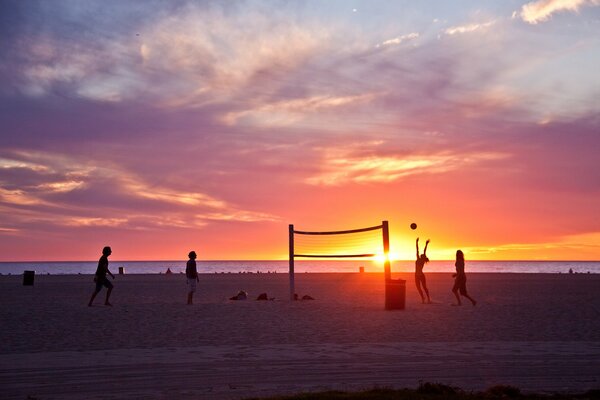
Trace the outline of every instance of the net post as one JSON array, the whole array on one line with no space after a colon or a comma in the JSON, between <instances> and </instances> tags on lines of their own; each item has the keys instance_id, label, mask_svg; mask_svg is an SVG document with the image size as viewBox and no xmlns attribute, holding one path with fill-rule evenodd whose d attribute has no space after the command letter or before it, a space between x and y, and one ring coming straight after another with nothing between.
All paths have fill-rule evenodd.
<instances>
[{"instance_id":1,"label":"net post","mask_svg":"<svg viewBox=\"0 0 600 400\"><path fill-rule=\"evenodd\" d=\"M294 225L290 223L289 228L289 269L290 291L290 301L294 301L295 288L294 275Z\"/></svg>"},{"instance_id":2,"label":"net post","mask_svg":"<svg viewBox=\"0 0 600 400\"><path fill-rule=\"evenodd\" d=\"M389 232L388 221L382 221L382 225L383 247L385 260L384 263L384 268L385 282L389 282L391 279L391 269L389 257Z\"/></svg>"}]
</instances>

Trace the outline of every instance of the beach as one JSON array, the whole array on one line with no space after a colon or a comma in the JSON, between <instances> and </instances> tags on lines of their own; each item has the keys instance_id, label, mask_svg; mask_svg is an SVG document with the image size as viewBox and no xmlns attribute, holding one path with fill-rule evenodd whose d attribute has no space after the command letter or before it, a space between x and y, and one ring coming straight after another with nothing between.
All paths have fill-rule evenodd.
<instances>
[{"instance_id":1,"label":"beach","mask_svg":"<svg viewBox=\"0 0 600 400\"><path fill-rule=\"evenodd\" d=\"M91 275L36 275L34 286L22 286L22 276L0 276L0 386L6 399L23 399L29 396L41 399L114 399L137 398L160 399L231 399L332 389L353 390L376 387L415 387L420 381L439 382L477 391L498 384L516 385L525 391L558 392L580 392L600 387L600 274L520 274L468 273L469 293L479 302L475 308L465 301L463 307L451 307L453 278L447 273L427 273L428 284L434 304L422 305L411 274L394 274L394 278L406 279L406 310L384 311L384 278L380 273L296 273L296 293L316 298L312 301L290 302L288 274L201 274L193 306L186 306L186 277L180 274L116 275L110 308L103 306L105 291L100 292L93 307L86 306L94 287ZM249 292L249 301L229 301L240 289ZM275 301L255 301L256 296L265 292Z\"/></svg>"}]
</instances>

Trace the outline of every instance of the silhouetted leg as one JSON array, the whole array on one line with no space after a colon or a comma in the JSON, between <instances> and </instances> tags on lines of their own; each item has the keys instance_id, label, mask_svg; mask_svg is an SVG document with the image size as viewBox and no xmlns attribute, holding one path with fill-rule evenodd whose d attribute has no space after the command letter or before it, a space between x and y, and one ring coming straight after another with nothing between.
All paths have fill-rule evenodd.
<instances>
[{"instance_id":1,"label":"silhouetted leg","mask_svg":"<svg viewBox=\"0 0 600 400\"><path fill-rule=\"evenodd\" d=\"M477 302L471 297L467 294L463 294L464 297L468 298L471 302L473 306L475 306Z\"/></svg>"},{"instance_id":2,"label":"silhouetted leg","mask_svg":"<svg viewBox=\"0 0 600 400\"><path fill-rule=\"evenodd\" d=\"M91 307L93 302L95 298L99 292L99 290L95 290L92 295L90 300L88 304L89 307Z\"/></svg>"},{"instance_id":3,"label":"silhouetted leg","mask_svg":"<svg viewBox=\"0 0 600 400\"><path fill-rule=\"evenodd\" d=\"M113 289L111 286L109 289L108 287L106 298L105 305L109 306L113 306L112 305L109 301L110 295Z\"/></svg>"},{"instance_id":4,"label":"silhouetted leg","mask_svg":"<svg viewBox=\"0 0 600 400\"><path fill-rule=\"evenodd\" d=\"M431 301L429 291L426 284L426 279L424 275L422 277L423 288L427 296L427 303L431 303Z\"/></svg>"},{"instance_id":5,"label":"silhouetted leg","mask_svg":"<svg viewBox=\"0 0 600 400\"><path fill-rule=\"evenodd\" d=\"M457 305L460 306L462 305L458 291L459 290L455 288L455 289L452 290L457 300Z\"/></svg>"},{"instance_id":6,"label":"silhouetted leg","mask_svg":"<svg viewBox=\"0 0 600 400\"><path fill-rule=\"evenodd\" d=\"M420 295L423 305L425 302L425 300L422 289L421 288L421 283L419 278L416 278L415 283L416 281L416 285L418 292Z\"/></svg>"}]
</instances>

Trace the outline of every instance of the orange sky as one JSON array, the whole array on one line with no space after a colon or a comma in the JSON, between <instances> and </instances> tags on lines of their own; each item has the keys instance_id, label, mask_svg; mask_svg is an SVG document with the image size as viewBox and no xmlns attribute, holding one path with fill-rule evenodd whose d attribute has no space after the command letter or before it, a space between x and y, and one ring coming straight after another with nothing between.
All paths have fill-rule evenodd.
<instances>
[{"instance_id":1,"label":"orange sky","mask_svg":"<svg viewBox=\"0 0 600 400\"><path fill-rule=\"evenodd\" d=\"M305 230L345 230L390 222L392 256L412 260L416 235L431 240L431 259L452 259L458 248L470 259L600 260L600 169L598 163L600 120L599 92L600 34L597 2L538 1L443 4L380 2L283 3L275 13L269 2L219 3L178 2L176 6L119 3L109 9L94 1L79 7L70 2L16 2L2 10L8 24L0 24L0 35L6 43L0 51L0 261L31 260L95 260L104 245L112 246L114 260L185 259L189 250L197 250L200 259L286 259L288 223ZM419 224L416 232L408 229L411 222Z\"/></svg>"}]
</instances>

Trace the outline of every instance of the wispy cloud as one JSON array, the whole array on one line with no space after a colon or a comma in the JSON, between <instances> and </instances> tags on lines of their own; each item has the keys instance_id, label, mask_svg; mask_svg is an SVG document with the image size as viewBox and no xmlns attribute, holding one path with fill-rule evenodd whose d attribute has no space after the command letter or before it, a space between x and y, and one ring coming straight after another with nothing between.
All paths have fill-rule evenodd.
<instances>
[{"instance_id":1,"label":"wispy cloud","mask_svg":"<svg viewBox=\"0 0 600 400\"><path fill-rule=\"evenodd\" d=\"M402 43L416 39L419 37L419 33L412 33L400 36L399 36L395 38L386 40L376 45L376 47L395 45L398 45Z\"/></svg>"},{"instance_id":2,"label":"wispy cloud","mask_svg":"<svg viewBox=\"0 0 600 400\"><path fill-rule=\"evenodd\" d=\"M85 227L118 227L127 223L128 219L126 218L120 218L80 217L74 218L67 218L63 220L63 224L68 226Z\"/></svg>"},{"instance_id":3,"label":"wispy cloud","mask_svg":"<svg viewBox=\"0 0 600 400\"><path fill-rule=\"evenodd\" d=\"M459 34L468 33L484 29L489 27L495 24L495 21L491 21L484 23L477 23L459 26L451 27L446 29L445 32L448 35L452 35Z\"/></svg>"},{"instance_id":4,"label":"wispy cloud","mask_svg":"<svg viewBox=\"0 0 600 400\"><path fill-rule=\"evenodd\" d=\"M72 191L78 189L82 188L85 184L85 182L78 180L69 180L71 181L51 182L38 185L36 188L42 191L46 191L58 193L63 193Z\"/></svg>"},{"instance_id":5,"label":"wispy cloud","mask_svg":"<svg viewBox=\"0 0 600 400\"><path fill-rule=\"evenodd\" d=\"M247 110L226 113L221 120L230 126L237 123L241 120L251 121L253 124L274 126L281 125L289 125L308 115L315 113L329 111L345 107L357 106L373 101L378 95L374 93L344 96L322 95L305 98L287 100L263 104Z\"/></svg>"},{"instance_id":6,"label":"wispy cloud","mask_svg":"<svg viewBox=\"0 0 600 400\"><path fill-rule=\"evenodd\" d=\"M111 102L134 101L150 101L166 107L178 107L196 106L222 101L252 85L258 75L267 75L272 71L284 71L293 69L326 48L330 34L328 29L317 25L301 25L282 14L278 23L252 7L227 11L228 6L205 8L191 4L178 8L173 14L149 20L147 24L136 27L138 32L104 38L89 46L83 41L63 41L50 35L33 36L22 44L22 51L31 60L23 72L24 84L22 88L24 92L34 96L43 96L57 88L70 91L74 95L93 100Z\"/></svg>"},{"instance_id":7,"label":"wispy cloud","mask_svg":"<svg viewBox=\"0 0 600 400\"><path fill-rule=\"evenodd\" d=\"M566 250L578 255L579 259L593 259L593 255L600 249L600 245L598 241L600 238L600 231L582 234L565 236L556 238L552 241L528 243L510 243L485 246L469 247L464 248L465 252L472 255L475 259L523 259L546 260L556 260L562 258L561 254Z\"/></svg>"},{"instance_id":8,"label":"wispy cloud","mask_svg":"<svg viewBox=\"0 0 600 400\"><path fill-rule=\"evenodd\" d=\"M179 191L167 187L155 185L149 185L138 178L127 177L129 178L121 178L121 183L126 191L131 193L135 196L167 203L179 204L189 206L203 206L213 208L223 208L227 206L224 201L216 199L206 194L197 192Z\"/></svg>"},{"instance_id":9,"label":"wispy cloud","mask_svg":"<svg viewBox=\"0 0 600 400\"><path fill-rule=\"evenodd\" d=\"M21 152L16 159L2 159L2 168L25 168L33 173L35 184L19 185L15 182L12 188L0 187L0 204L7 208L29 206L29 220L50 224L74 227L86 227L101 226L132 229L144 229L150 227L194 227L204 226L210 221L237 221L242 222L275 221L280 218L269 213L244 209L224 200L200 191L180 190L175 185L163 184L149 184L145 178L111 162L95 168L90 163L75 156L52 155L41 152ZM155 210L155 214L138 212L141 205ZM116 205L127 217L114 217ZM45 214L49 207L54 211L52 217ZM82 197L88 200L83 204L78 200ZM94 200L101 197L100 203ZM108 183L110 190L105 189Z\"/></svg>"},{"instance_id":10,"label":"wispy cloud","mask_svg":"<svg viewBox=\"0 0 600 400\"><path fill-rule=\"evenodd\" d=\"M239 211L231 210L228 212L216 212L204 214L199 214L195 217L205 220L226 221L251 222L267 221L270 222L279 221L282 219L272 214L258 212L246 211Z\"/></svg>"},{"instance_id":11,"label":"wispy cloud","mask_svg":"<svg viewBox=\"0 0 600 400\"><path fill-rule=\"evenodd\" d=\"M18 206L25 205L32 205L43 204L44 202L35 196L30 195L26 191L18 189L11 190L0 187L0 202Z\"/></svg>"},{"instance_id":12,"label":"wispy cloud","mask_svg":"<svg viewBox=\"0 0 600 400\"><path fill-rule=\"evenodd\" d=\"M467 154L446 153L400 156L382 156L372 155L368 156L347 154L341 154L326 158L325 162L320 173L307 179L306 182L313 185L338 186L353 183L383 183L392 182L411 175L427 173L442 173L461 168L465 168L481 162L500 159L508 157L506 154L490 152L487 153Z\"/></svg>"},{"instance_id":13,"label":"wispy cloud","mask_svg":"<svg viewBox=\"0 0 600 400\"><path fill-rule=\"evenodd\" d=\"M24 161L4 158L0 158L0 169L27 169L38 172L48 171L50 169L46 166L42 165L28 162Z\"/></svg>"},{"instance_id":14,"label":"wispy cloud","mask_svg":"<svg viewBox=\"0 0 600 400\"><path fill-rule=\"evenodd\" d=\"M586 6L600 5L600 0L537 0L523 5L520 12L513 13L513 17L519 16L522 20L531 24L535 24L546 21L555 13L563 11L578 12L581 7Z\"/></svg>"}]
</instances>

